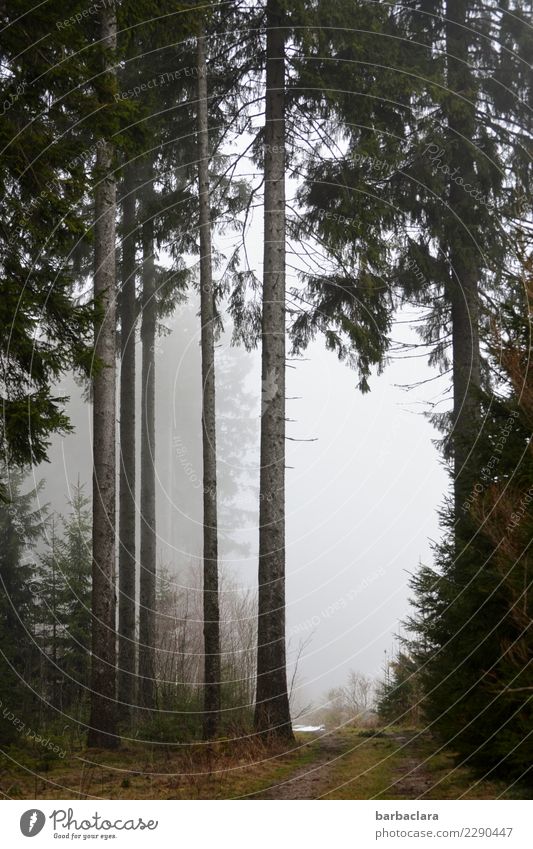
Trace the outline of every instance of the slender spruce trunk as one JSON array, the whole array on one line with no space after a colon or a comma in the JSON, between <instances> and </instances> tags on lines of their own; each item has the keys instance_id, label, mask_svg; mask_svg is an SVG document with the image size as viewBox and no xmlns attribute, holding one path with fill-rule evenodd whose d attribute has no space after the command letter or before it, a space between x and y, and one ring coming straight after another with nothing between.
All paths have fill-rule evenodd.
<instances>
[{"instance_id":1,"label":"slender spruce trunk","mask_svg":"<svg viewBox=\"0 0 533 849\"><path fill-rule=\"evenodd\" d=\"M53 669L52 673L53 677L52 690L52 703L54 707L58 707L58 690L57 685L58 681L57 650L57 604L56 581L56 550L55 527L54 519L52 521L52 528L51 532L52 544L52 613L53 617L52 624L52 653Z\"/></svg>"},{"instance_id":2,"label":"slender spruce trunk","mask_svg":"<svg viewBox=\"0 0 533 849\"><path fill-rule=\"evenodd\" d=\"M200 294L202 378L203 514L203 579L204 693L203 733L204 739L214 738L218 734L221 702L220 626L218 584L217 480L216 458L215 357L214 334L214 297L212 276L211 215L209 191L209 155L206 44L205 35L199 35L197 42L198 99L197 127L198 135L198 163L200 242Z\"/></svg>"},{"instance_id":3,"label":"slender spruce trunk","mask_svg":"<svg viewBox=\"0 0 533 849\"><path fill-rule=\"evenodd\" d=\"M139 702L143 707L151 709L155 708L155 635L156 567L156 512L155 483L155 347L157 313L154 248L153 191L153 162L148 167L142 192L143 202L142 247L143 254L142 277L142 316L141 331L142 353L141 428L141 480L140 503L141 513L140 544L140 602L139 625Z\"/></svg>"},{"instance_id":4,"label":"slender spruce trunk","mask_svg":"<svg viewBox=\"0 0 533 849\"><path fill-rule=\"evenodd\" d=\"M93 379L93 507L92 628L91 704L88 739L88 746L110 748L117 745L115 699L116 679L115 568L116 418L115 404L116 374L115 346L116 334L116 283L115 250L116 181L113 171L113 144L105 138L100 140L97 150L96 163L97 187L95 193L95 253L94 294L99 307L95 323L95 355L100 366ZM106 51L105 64L106 94L111 95L116 81L112 52L116 49L116 26L115 3L107 2L100 12L100 35Z\"/></svg>"},{"instance_id":5,"label":"slender spruce trunk","mask_svg":"<svg viewBox=\"0 0 533 849\"><path fill-rule=\"evenodd\" d=\"M449 216L446 235L451 270L450 293L452 324L453 377L453 420L454 490L456 532L460 533L462 506L476 482L477 469L474 454L480 419L480 390L481 378L479 332L480 309L479 304L479 251L468 228L470 223L475 224L475 202L458 182L451 180L449 202L453 214ZM446 10L447 87L449 94L446 103L451 173L460 173L465 184L475 185L474 159L469 140L475 136L475 82L469 65L467 16L468 0L448 0Z\"/></svg>"},{"instance_id":6,"label":"slender spruce trunk","mask_svg":"<svg viewBox=\"0 0 533 849\"><path fill-rule=\"evenodd\" d=\"M266 100L264 169L265 183L264 214L264 267L262 313L262 401L260 463L258 638L255 725L257 731L289 740L293 738L287 687L285 631L285 183L285 39L282 4L279 0L267 0Z\"/></svg>"},{"instance_id":7,"label":"slender spruce trunk","mask_svg":"<svg viewBox=\"0 0 533 849\"><path fill-rule=\"evenodd\" d=\"M135 365L136 282L136 182L132 167L128 165L123 186L124 192L122 200L122 285L119 303L120 309L121 337L120 408L120 468L119 513L120 544L119 555L119 667L118 696L122 718L128 720L134 700L135 686L136 548L136 494Z\"/></svg>"}]
</instances>

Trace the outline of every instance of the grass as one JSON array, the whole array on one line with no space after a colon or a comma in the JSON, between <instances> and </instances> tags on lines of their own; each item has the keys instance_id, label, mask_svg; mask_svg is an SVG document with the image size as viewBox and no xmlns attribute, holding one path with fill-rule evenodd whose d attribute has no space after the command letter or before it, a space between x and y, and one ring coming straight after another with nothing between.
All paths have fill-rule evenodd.
<instances>
[{"instance_id":1,"label":"grass","mask_svg":"<svg viewBox=\"0 0 533 849\"><path fill-rule=\"evenodd\" d=\"M487 778L481 778L467 766L457 766L455 754L448 750L439 752L437 744L423 738L419 744L419 752L421 757L428 760L428 769L433 779L433 784L428 794L423 798L434 799L513 799L524 798L524 787L510 787L503 781Z\"/></svg>"},{"instance_id":2,"label":"grass","mask_svg":"<svg viewBox=\"0 0 533 849\"><path fill-rule=\"evenodd\" d=\"M522 798L520 788L508 788L504 781L480 779L466 766L456 766L454 753L449 750L439 751L440 747L428 734L422 734L412 729L393 729L370 737L367 732L352 731L352 743L340 761L330 772L330 791L323 798L332 799L384 799L395 800L419 798L428 799L477 799Z\"/></svg>"},{"instance_id":3,"label":"grass","mask_svg":"<svg viewBox=\"0 0 533 849\"><path fill-rule=\"evenodd\" d=\"M0 790L4 797L26 799L85 798L127 799L217 799L234 798L258 792L280 782L315 758L316 744L309 744L288 751L280 746L269 748L259 742L249 740L237 743L193 744L179 747L143 745L124 747L114 752L86 750L46 764L40 759L14 751L9 753L10 757L2 756L0 763Z\"/></svg>"},{"instance_id":4,"label":"grass","mask_svg":"<svg viewBox=\"0 0 533 849\"><path fill-rule=\"evenodd\" d=\"M346 751L333 766L329 776L329 790L323 794L323 799L370 799L375 797L394 780L394 768L398 761L397 744L381 732L370 736L367 731L346 730Z\"/></svg>"},{"instance_id":5,"label":"grass","mask_svg":"<svg viewBox=\"0 0 533 849\"><path fill-rule=\"evenodd\" d=\"M432 738L413 729L364 730L349 728L327 740L310 742L306 735L299 735L296 747L288 751L281 746L269 747L253 738L207 745L193 743L180 746L130 745L115 751L80 750L62 758L47 760L34 751L13 749L0 761L0 792L4 797L22 799L81 799L92 798L121 799L224 799L250 796L277 785L298 774L298 787L306 793L306 767L320 764L320 785L308 790L324 799L478 799L523 798L523 788L507 788L503 781L480 780L465 766L456 767L453 752L441 750ZM334 743L332 750L325 748L325 742Z\"/></svg>"}]
</instances>

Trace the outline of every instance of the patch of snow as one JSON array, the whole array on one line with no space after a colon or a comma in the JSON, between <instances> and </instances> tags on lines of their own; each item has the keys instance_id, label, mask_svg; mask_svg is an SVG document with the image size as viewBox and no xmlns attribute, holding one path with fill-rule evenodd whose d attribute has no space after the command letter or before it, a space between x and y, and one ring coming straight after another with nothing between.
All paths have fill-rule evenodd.
<instances>
[{"instance_id":1,"label":"patch of snow","mask_svg":"<svg viewBox=\"0 0 533 849\"><path fill-rule=\"evenodd\" d=\"M296 732L318 732L325 731L325 725L312 726L310 725L294 725L292 729Z\"/></svg>"}]
</instances>

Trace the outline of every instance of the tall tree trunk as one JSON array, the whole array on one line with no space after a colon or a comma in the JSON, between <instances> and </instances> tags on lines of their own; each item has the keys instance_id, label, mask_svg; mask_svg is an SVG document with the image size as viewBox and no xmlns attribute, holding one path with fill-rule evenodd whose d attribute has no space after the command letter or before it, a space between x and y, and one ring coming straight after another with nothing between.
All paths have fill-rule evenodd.
<instances>
[{"instance_id":1,"label":"tall tree trunk","mask_svg":"<svg viewBox=\"0 0 533 849\"><path fill-rule=\"evenodd\" d=\"M216 457L215 360L214 333L214 297L212 277L211 215L209 191L209 153L206 52L205 35L200 35L197 42L198 100L197 128L198 132L198 163L200 238L201 345L203 395L202 400L203 488L203 567L204 701L203 730L204 740L217 736L221 703L220 688L220 631L218 585L217 482Z\"/></svg>"},{"instance_id":2,"label":"tall tree trunk","mask_svg":"<svg viewBox=\"0 0 533 849\"><path fill-rule=\"evenodd\" d=\"M58 707L58 700L57 685L58 681L57 650L57 605L56 582L56 551L55 528L54 520L52 520L52 530L51 534L52 540L52 612L53 619L52 624L52 659L53 663L52 703L54 707Z\"/></svg>"},{"instance_id":3,"label":"tall tree trunk","mask_svg":"<svg viewBox=\"0 0 533 849\"><path fill-rule=\"evenodd\" d=\"M112 747L117 746L115 698L116 677L115 572L116 416L115 404L116 372L115 352L116 320L115 218L116 210L116 183L113 171L113 144L106 138L99 141L96 160L97 186L95 194L95 254L94 293L99 302L100 312L95 324L95 355L100 365L93 381L93 507L92 630L91 710L89 724L88 745L94 747ZM107 2L102 8L100 33L103 46L109 51L116 50L116 26L115 3ZM116 78L111 53L106 53L105 68L110 94Z\"/></svg>"},{"instance_id":4,"label":"tall tree trunk","mask_svg":"<svg viewBox=\"0 0 533 849\"><path fill-rule=\"evenodd\" d=\"M153 163L149 163L142 193L143 200L142 250L143 254L142 279L142 320L141 329L142 351L141 438L141 489L140 498L141 518L140 541L140 603L139 626L139 702L144 708L155 708L155 619L156 581L155 440L155 347L157 313L154 248L153 195Z\"/></svg>"},{"instance_id":5,"label":"tall tree trunk","mask_svg":"<svg viewBox=\"0 0 533 849\"><path fill-rule=\"evenodd\" d=\"M120 399L120 461L119 522L120 535L119 566L119 667L118 698L121 703L121 714L126 720L130 713L134 698L136 668L135 663L136 529L136 467L135 394L135 335L136 313L136 207L135 178L132 166L127 166L122 203L122 285L120 297L121 346Z\"/></svg>"},{"instance_id":6,"label":"tall tree trunk","mask_svg":"<svg viewBox=\"0 0 533 849\"><path fill-rule=\"evenodd\" d=\"M478 291L479 269L479 251L469 230L470 225L475 226L476 217L475 202L467 191L457 181L451 180L449 202L451 210L446 233L451 271L450 294L452 323L453 377L453 433L455 513L458 521L463 513L461 507L476 482L477 469L473 454L480 421L480 400L479 295ZM449 135L450 172L461 174L464 184L476 185L473 154L470 145L475 132L475 115L473 103L475 99L475 82L469 66L467 13L468 0L448 0L446 11L447 88L447 119ZM459 530L460 520L455 527Z\"/></svg>"},{"instance_id":7,"label":"tall tree trunk","mask_svg":"<svg viewBox=\"0 0 533 849\"><path fill-rule=\"evenodd\" d=\"M293 738L287 688L285 629L285 184L285 62L284 58L285 40L282 5L278 0L267 0L267 41L265 137L264 259L262 313L262 401L260 466L258 638L255 725L258 731L289 739Z\"/></svg>"}]
</instances>

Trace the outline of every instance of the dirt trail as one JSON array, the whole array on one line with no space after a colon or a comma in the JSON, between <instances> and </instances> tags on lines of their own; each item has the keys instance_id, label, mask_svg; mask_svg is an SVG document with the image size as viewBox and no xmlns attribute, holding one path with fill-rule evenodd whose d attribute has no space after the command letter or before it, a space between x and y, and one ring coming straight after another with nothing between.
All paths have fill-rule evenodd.
<instances>
[{"instance_id":1,"label":"dirt trail","mask_svg":"<svg viewBox=\"0 0 533 849\"><path fill-rule=\"evenodd\" d=\"M276 800L316 799L329 788L329 775L336 763L336 759L349 747L346 738L339 734L327 734L318 739L318 747L316 758L304 767L299 769L288 779L250 797L254 799Z\"/></svg>"},{"instance_id":2,"label":"dirt trail","mask_svg":"<svg viewBox=\"0 0 533 849\"><path fill-rule=\"evenodd\" d=\"M428 770L427 764L423 763L424 757L420 749L420 740L417 734L394 734L389 736L396 741L399 747L404 747L401 751L401 761L394 769L394 783L390 787L390 795L404 797L410 799L419 799L435 784L435 778Z\"/></svg>"},{"instance_id":3,"label":"dirt trail","mask_svg":"<svg viewBox=\"0 0 533 849\"><path fill-rule=\"evenodd\" d=\"M354 739L341 734L332 733L319 738L315 759L304 767L297 770L290 777L275 785L250 797L256 799L274 800L317 799L336 788L333 775L339 765L344 754L348 757L350 751L354 746ZM434 779L421 761L423 757L418 748L415 735L405 734L381 734L378 739L385 738L397 744L397 752L391 756L394 760L391 766L390 787L385 797L418 799L433 785ZM364 745L373 745L370 737Z\"/></svg>"}]
</instances>

